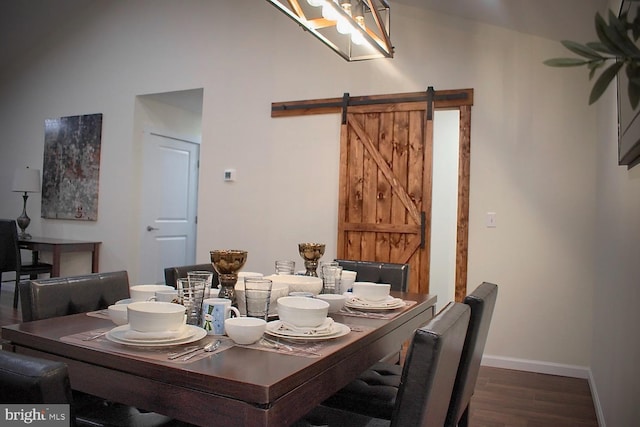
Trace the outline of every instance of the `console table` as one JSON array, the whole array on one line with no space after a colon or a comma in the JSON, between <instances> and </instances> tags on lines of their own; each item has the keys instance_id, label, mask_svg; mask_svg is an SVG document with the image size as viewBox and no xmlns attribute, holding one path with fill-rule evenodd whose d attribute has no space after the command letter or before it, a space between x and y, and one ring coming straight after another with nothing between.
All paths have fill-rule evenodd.
<instances>
[{"instance_id":1,"label":"console table","mask_svg":"<svg viewBox=\"0 0 640 427\"><path fill-rule=\"evenodd\" d=\"M92 252L92 273L99 273L99 249L101 242L80 241L74 240L39 237L35 236L27 240L19 239L19 245L21 249L31 250L34 264L39 261L39 251L47 251L53 253L51 277L60 277L60 259L61 253L74 252Z\"/></svg>"}]
</instances>

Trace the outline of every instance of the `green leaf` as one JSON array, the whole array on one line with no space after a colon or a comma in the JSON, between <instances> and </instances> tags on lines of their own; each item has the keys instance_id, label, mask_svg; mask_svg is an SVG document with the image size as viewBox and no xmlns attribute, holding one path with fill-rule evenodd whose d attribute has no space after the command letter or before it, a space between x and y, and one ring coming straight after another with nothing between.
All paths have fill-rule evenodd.
<instances>
[{"instance_id":1,"label":"green leaf","mask_svg":"<svg viewBox=\"0 0 640 427\"><path fill-rule=\"evenodd\" d=\"M610 30L607 24L600 14L596 13L595 22L596 32L598 37L604 46L605 45L615 56L623 56L624 52L620 46L619 47L616 40L615 42L615 32Z\"/></svg>"},{"instance_id":2,"label":"green leaf","mask_svg":"<svg viewBox=\"0 0 640 427\"><path fill-rule=\"evenodd\" d=\"M585 45L593 50L600 52L609 54L613 55L614 53L609 49L603 43L599 42L589 42Z\"/></svg>"},{"instance_id":3,"label":"green leaf","mask_svg":"<svg viewBox=\"0 0 640 427\"><path fill-rule=\"evenodd\" d=\"M575 53L586 58L593 59L600 59L603 57L599 53L592 49L587 46L572 41L564 40L560 42L566 47L566 48Z\"/></svg>"},{"instance_id":4,"label":"green leaf","mask_svg":"<svg viewBox=\"0 0 640 427\"><path fill-rule=\"evenodd\" d=\"M608 36L623 52L624 56L634 57L640 57L640 50L629 37L625 26L615 15L610 9L609 12L609 24L605 29Z\"/></svg>"},{"instance_id":5,"label":"green leaf","mask_svg":"<svg viewBox=\"0 0 640 427\"><path fill-rule=\"evenodd\" d=\"M581 59L575 58L553 58L544 61L544 65L555 67L566 67L581 66L589 63L589 61Z\"/></svg>"},{"instance_id":6,"label":"green leaf","mask_svg":"<svg viewBox=\"0 0 640 427\"><path fill-rule=\"evenodd\" d=\"M589 105L593 104L596 101L600 98L618 72L622 67L624 63L619 61L613 64L602 72L602 73L595 82L589 97Z\"/></svg>"}]
</instances>

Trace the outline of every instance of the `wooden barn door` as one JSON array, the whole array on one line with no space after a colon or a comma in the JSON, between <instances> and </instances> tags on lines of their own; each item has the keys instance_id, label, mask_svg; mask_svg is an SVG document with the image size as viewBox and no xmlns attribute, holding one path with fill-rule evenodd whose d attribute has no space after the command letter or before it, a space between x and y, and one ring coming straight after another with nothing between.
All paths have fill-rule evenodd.
<instances>
[{"instance_id":1,"label":"wooden barn door","mask_svg":"<svg viewBox=\"0 0 640 427\"><path fill-rule=\"evenodd\" d=\"M349 107L341 132L340 171L340 182L337 253L338 258L410 264L410 291L427 293L428 288L431 197L432 157L432 121L427 121L424 103L402 103Z\"/></svg>"},{"instance_id":2,"label":"wooden barn door","mask_svg":"<svg viewBox=\"0 0 640 427\"><path fill-rule=\"evenodd\" d=\"M460 111L455 291L455 301L461 301L466 294L469 197L471 107L473 103L473 89L436 91L430 86L426 92L351 97L346 92L342 98L333 98L272 103L271 117L282 117L318 114L342 114L340 161L340 184L337 247L337 258L410 264L409 292L429 293L430 238L432 178L433 112L439 109Z\"/></svg>"}]
</instances>

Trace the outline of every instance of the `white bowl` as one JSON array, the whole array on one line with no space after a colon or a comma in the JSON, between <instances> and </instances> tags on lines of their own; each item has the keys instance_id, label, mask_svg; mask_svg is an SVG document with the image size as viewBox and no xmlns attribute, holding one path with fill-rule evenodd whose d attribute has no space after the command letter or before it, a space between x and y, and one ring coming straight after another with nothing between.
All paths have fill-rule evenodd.
<instances>
[{"instance_id":1,"label":"white bowl","mask_svg":"<svg viewBox=\"0 0 640 427\"><path fill-rule=\"evenodd\" d=\"M225 319L225 332L236 344L246 345L254 343L261 338L266 329L266 321L262 319L250 317L235 317L231 318Z\"/></svg>"},{"instance_id":2,"label":"white bowl","mask_svg":"<svg viewBox=\"0 0 640 427\"><path fill-rule=\"evenodd\" d=\"M323 285L322 279L313 276L291 275L271 275L264 278L271 279L273 283L282 283L288 285L289 289L289 292L310 292L317 296L322 291Z\"/></svg>"},{"instance_id":3,"label":"white bowl","mask_svg":"<svg viewBox=\"0 0 640 427\"><path fill-rule=\"evenodd\" d=\"M329 307L329 303L315 298L289 296L278 299L278 315L281 321L300 327L315 327L321 325L326 319Z\"/></svg>"},{"instance_id":4,"label":"white bowl","mask_svg":"<svg viewBox=\"0 0 640 427\"><path fill-rule=\"evenodd\" d=\"M345 304L347 299L345 295L337 294L319 294L314 298L327 302L329 305L328 313L334 313L338 312L342 309Z\"/></svg>"},{"instance_id":5,"label":"white bowl","mask_svg":"<svg viewBox=\"0 0 640 427\"><path fill-rule=\"evenodd\" d=\"M117 325L123 325L128 323L127 308L127 304L116 304L108 306L108 313L111 320Z\"/></svg>"},{"instance_id":6,"label":"white bowl","mask_svg":"<svg viewBox=\"0 0 640 427\"><path fill-rule=\"evenodd\" d=\"M269 309L269 315L276 315L278 306L277 301L280 298L289 295L289 286L284 283L278 283L272 282L272 286ZM235 286L235 292L239 310L242 316L246 315L246 309L244 287L244 282L239 280Z\"/></svg>"},{"instance_id":7,"label":"white bowl","mask_svg":"<svg viewBox=\"0 0 640 427\"><path fill-rule=\"evenodd\" d=\"M354 282L353 284L352 291L353 295L359 298L369 301L381 301L387 298L389 294L391 286L390 284L384 284L369 282Z\"/></svg>"},{"instance_id":8,"label":"white bowl","mask_svg":"<svg viewBox=\"0 0 640 427\"><path fill-rule=\"evenodd\" d=\"M155 291L163 291L174 290L174 288L170 286L164 285L159 285L149 284L147 285L136 285L130 287L130 296L133 301L147 301L155 297Z\"/></svg>"},{"instance_id":9,"label":"white bowl","mask_svg":"<svg viewBox=\"0 0 640 427\"><path fill-rule=\"evenodd\" d=\"M127 309L128 321L131 329L142 332L158 332L179 329L185 322L185 307L179 304L165 302L145 301L140 302L134 302L126 305Z\"/></svg>"}]
</instances>

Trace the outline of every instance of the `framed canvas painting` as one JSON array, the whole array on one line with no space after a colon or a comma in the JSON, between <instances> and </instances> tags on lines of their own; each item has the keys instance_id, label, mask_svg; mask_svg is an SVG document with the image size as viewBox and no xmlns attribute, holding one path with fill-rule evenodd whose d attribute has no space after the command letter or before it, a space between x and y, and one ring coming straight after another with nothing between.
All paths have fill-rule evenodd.
<instances>
[{"instance_id":1,"label":"framed canvas painting","mask_svg":"<svg viewBox=\"0 0 640 427\"><path fill-rule=\"evenodd\" d=\"M65 219L93 221L97 220L102 120L102 114L72 116L45 120L45 135L42 192L42 217L52 219Z\"/></svg>"}]
</instances>

